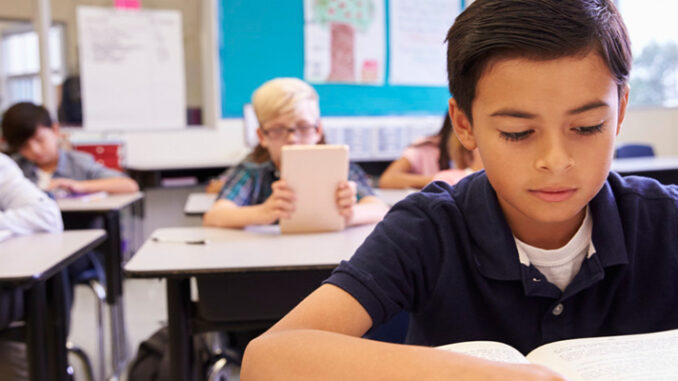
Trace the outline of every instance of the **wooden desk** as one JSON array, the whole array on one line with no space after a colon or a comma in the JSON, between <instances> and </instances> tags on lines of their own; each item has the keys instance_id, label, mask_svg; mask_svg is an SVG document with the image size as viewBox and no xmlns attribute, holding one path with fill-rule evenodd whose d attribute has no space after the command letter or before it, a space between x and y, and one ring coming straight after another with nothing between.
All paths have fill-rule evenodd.
<instances>
[{"instance_id":1,"label":"wooden desk","mask_svg":"<svg viewBox=\"0 0 678 381\"><path fill-rule=\"evenodd\" d=\"M184 214L189 215L199 215L201 216L209 210L214 203L218 195L219 194L213 193L191 193L188 197L185 204L184 209Z\"/></svg>"},{"instance_id":2,"label":"wooden desk","mask_svg":"<svg viewBox=\"0 0 678 381\"><path fill-rule=\"evenodd\" d=\"M650 177L655 179L665 184L678 184L678 157L642 157L638 158L615 159L612 164L612 169L622 175L634 175Z\"/></svg>"},{"instance_id":3,"label":"wooden desk","mask_svg":"<svg viewBox=\"0 0 678 381\"><path fill-rule=\"evenodd\" d=\"M251 227L244 230L209 228L169 228L156 230L125 267L126 274L134 277L153 278L167 278L168 315L170 339L170 361L173 380L190 380L192 344L190 339L192 306L190 296L190 277L207 277L214 274L239 276L245 273L252 277L268 272L329 270L335 267L341 260L350 258L357 248L373 229L374 224L348 228L342 232L307 234L281 235L278 226L265 226ZM207 244L185 244L179 242L207 240ZM154 236L161 240L171 240L175 242L154 242ZM260 295L261 303L266 303L264 295Z\"/></svg>"},{"instance_id":4,"label":"wooden desk","mask_svg":"<svg viewBox=\"0 0 678 381\"><path fill-rule=\"evenodd\" d=\"M65 220L72 218L92 219L97 218L102 218L108 238L103 247L105 254L106 290L106 296L111 318L112 350L112 367L114 376L119 376L128 358L127 338L124 317L122 297L122 265L124 261L120 219L121 210L132 206L133 214L143 217L144 211L143 204L144 194L140 192L126 194L114 194L104 198L87 201L75 199L62 199L57 201L59 207ZM139 232L140 228L134 228L135 234Z\"/></svg>"},{"instance_id":5,"label":"wooden desk","mask_svg":"<svg viewBox=\"0 0 678 381\"><path fill-rule=\"evenodd\" d=\"M44 233L25 236L16 236L0 243L3 264L0 268L0 283L13 287L27 287L25 304L26 340L31 380L68 380L67 369L66 332L66 310L63 279L59 274L68 265L103 242L106 236L104 230L84 230L50 234ZM48 290L51 296L49 305L47 295Z\"/></svg>"}]
</instances>

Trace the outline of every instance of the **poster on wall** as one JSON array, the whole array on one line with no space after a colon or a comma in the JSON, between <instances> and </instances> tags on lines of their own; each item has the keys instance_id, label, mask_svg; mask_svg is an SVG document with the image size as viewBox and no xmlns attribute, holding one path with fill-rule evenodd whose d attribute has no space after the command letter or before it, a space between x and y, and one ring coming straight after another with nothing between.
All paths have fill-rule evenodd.
<instances>
[{"instance_id":1,"label":"poster on wall","mask_svg":"<svg viewBox=\"0 0 678 381\"><path fill-rule=\"evenodd\" d=\"M304 78L311 83L337 83L371 85L380 85L384 84L385 58L385 17L383 0L304 0L304 54Z\"/></svg>"},{"instance_id":2,"label":"poster on wall","mask_svg":"<svg viewBox=\"0 0 678 381\"><path fill-rule=\"evenodd\" d=\"M432 86L447 86L446 61L446 46L444 42L448 30L461 10L461 0L389 0L389 20L390 62L389 83L393 85Z\"/></svg>"}]
</instances>

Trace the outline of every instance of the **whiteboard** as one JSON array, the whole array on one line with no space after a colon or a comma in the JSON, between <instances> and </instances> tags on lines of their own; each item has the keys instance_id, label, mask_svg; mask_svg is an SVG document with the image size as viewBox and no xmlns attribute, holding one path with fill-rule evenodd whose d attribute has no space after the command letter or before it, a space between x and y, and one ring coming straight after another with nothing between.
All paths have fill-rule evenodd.
<instances>
[{"instance_id":1,"label":"whiteboard","mask_svg":"<svg viewBox=\"0 0 678 381\"><path fill-rule=\"evenodd\" d=\"M165 10L129 10L104 7L78 6L77 11L77 21L84 128L92 130L129 130L181 128L186 127L186 101L184 59L181 15L179 11Z\"/></svg>"}]
</instances>

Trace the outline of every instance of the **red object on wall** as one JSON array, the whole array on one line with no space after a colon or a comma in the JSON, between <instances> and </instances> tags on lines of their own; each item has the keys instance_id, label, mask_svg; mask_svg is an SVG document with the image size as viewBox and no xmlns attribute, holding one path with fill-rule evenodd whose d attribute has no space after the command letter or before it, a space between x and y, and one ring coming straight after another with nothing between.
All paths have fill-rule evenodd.
<instances>
[{"instance_id":1,"label":"red object on wall","mask_svg":"<svg viewBox=\"0 0 678 381\"><path fill-rule=\"evenodd\" d=\"M122 171L123 148L121 144L115 143L103 143L99 144L87 143L72 143L72 148L76 150L88 153L94 157L96 161L105 166L117 170Z\"/></svg>"},{"instance_id":2,"label":"red object on wall","mask_svg":"<svg viewBox=\"0 0 678 381\"><path fill-rule=\"evenodd\" d=\"M141 0L114 0L114 7L118 8L131 9L140 9L141 7Z\"/></svg>"}]
</instances>

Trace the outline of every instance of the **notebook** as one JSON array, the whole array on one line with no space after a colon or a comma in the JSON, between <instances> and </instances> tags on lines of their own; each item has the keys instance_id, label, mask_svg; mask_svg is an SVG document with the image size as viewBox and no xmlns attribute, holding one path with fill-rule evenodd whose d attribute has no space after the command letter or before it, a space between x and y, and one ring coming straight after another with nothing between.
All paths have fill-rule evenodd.
<instances>
[{"instance_id":1,"label":"notebook","mask_svg":"<svg viewBox=\"0 0 678 381\"><path fill-rule=\"evenodd\" d=\"M281 166L281 176L295 193L295 210L289 219L281 219L279 223L282 233L297 233L335 231L345 229L345 218L339 214L336 202L336 192L339 182L348 179L348 147L344 145L322 145L291 145L282 147Z\"/></svg>"}]
</instances>

